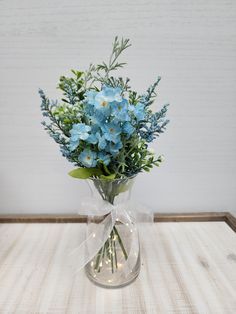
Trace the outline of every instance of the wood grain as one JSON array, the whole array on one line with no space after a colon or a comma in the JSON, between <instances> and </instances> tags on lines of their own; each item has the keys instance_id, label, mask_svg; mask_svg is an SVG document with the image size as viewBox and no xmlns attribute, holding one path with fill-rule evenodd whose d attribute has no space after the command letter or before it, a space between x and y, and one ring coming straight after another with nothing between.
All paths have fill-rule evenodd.
<instances>
[{"instance_id":1,"label":"wood grain","mask_svg":"<svg viewBox=\"0 0 236 314\"><path fill-rule=\"evenodd\" d=\"M91 314L101 313L132 314L154 313L163 314L201 314L216 313L225 314L236 313L236 236L226 222L211 222L157 223L150 227L140 226L142 253L142 266L140 276L133 284L122 289L110 290L97 287L90 282L82 271L75 275L76 260L72 260L68 254L83 239L85 224L66 223L62 224L50 223L17 223L13 224L9 223L0 224L0 313L15 313L19 314L36 313L44 314L48 313Z\"/></svg>"},{"instance_id":2,"label":"wood grain","mask_svg":"<svg viewBox=\"0 0 236 314\"><path fill-rule=\"evenodd\" d=\"M232 213L227 213L225 219L226 223L236 232L236 217L231 214Z\"/></svg>"},{"instance_id":3,"label":"wood grain","mask_svg":"<svg viewBox=\"0 0 236 314\"><path fill-rule=\"evenodd\" d=\"M178 222L199 221L197 222L204 221L225 221L236 233L236 219L231 213L227 212L201 212L197 213L154 213L154 222ZM0 215L0 223L84 223L88 220L86 216L78 215L58 215L52 214L26 215L24 214L18 215L12 214L14 215Z\"/></svg>"},{"instance_id":4,"label":"wood grain","mask_svg":"<svg viewBox=\"0 0 236 314\"><path fill-rule=\"evenodd\" d=\"M14 223L22 222L27 223L36 223L41 222L45 223L49 222L62 223L70 222L73 223L86 222L87 218L86 216L78 215L72 214L74 215L50 214L20 214L16 215L16 214L5 215L1 214L0 217L0 223L5 223L9 222ZM154 222L172 222L177 221L175 222L192 221L225 221L227 215L231 215L227 212L202 212L198 213L154 213Z\"/></svg>"}]
</instances>

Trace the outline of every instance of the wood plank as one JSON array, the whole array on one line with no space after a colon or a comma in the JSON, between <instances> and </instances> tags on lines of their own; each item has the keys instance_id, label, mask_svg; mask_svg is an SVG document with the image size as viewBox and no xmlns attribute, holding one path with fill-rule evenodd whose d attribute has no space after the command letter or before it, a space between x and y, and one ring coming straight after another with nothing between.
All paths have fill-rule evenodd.
<instances>
[{"instance_id":1,"label":"wood plank","mask_svg":"<svg viewBox=\"0 0 236 314\"><path fill-rule=\"evenodd\" d=\"M236 219L233 215L228 212L201 212L197 213L154 213L154 222L185 222L196 221L200 222L207 221L225 221L236 233ZM0 215L0 223L87 223L87 216L77 215L71 215L39 214L38 215L34 214L21 214L19 215L14 214L10 215Z\"/></svg>"},{"instance_id":2,"label":"wood plank","mask_svg":"<svg viewBox=\"0 0 236 314\"><path fill-rule=\"evenodd\" d=\"M80 223L86 222L87 218L86 216L72 214L68 215L44 214L21 214L19 215L14 214L10 215L0 215L0 223L20 223L18 222L27 223L37 223L41 222L46 223L77 223L82 222ZM226 219L227 212L201 212L197 213L154 213L154 222L172 222L177 221L175 222L192 221L225 221Z\"/></svg>"},{"instance_id":3,"label":"wood plank","mask_svg":"<svg viewBox=\"0 0 236 314\"><path fill-rule=\"evenodd\" d=\"M224 221L227 213L225 212L200 212L196 213L156 213L154 216L154 221L157 222L178 222L199 221Z\"/></svg>"},{"instance_id":4,"label":"wood plank","mask_svg":"<svg viewBox=\"0 0 236 314\"><path fill-rule=\"evenodd\" d=\"M225 219L226 223L236 232L236 219L231 213L227 213Z\"/></svg>"},{"instance_id":5,"label":"wood plank","mask_svg":"<svg viewBox=\"0 0 236 314\"><path fill-rule=\"evenodd\" d=\"M140 233L142 252L142 266L140 276L133 284L122 289L112 290L100 288L92 284L86 277L84 271L80 271L75 277L76 260L70 260L68 253L82 241L85 228L85 224L25 223L16 224L8 223L0 224L0 313L67 313L71 314L76 313L84 314L109 313L130 314L134 313L185 314L193 313L206 314L211 313L232 314L236 313L236 235L224 221L214 222L155 223L150 227L140 226Z\"/></svg>"},{"instance_id":6,"label":"wood plank","mask_svg":"<svg viewBox=\"0 0 236 314\"><path fill-rule=\"evenodd\" d=\"M0 223L83 223L87 221L87 216L77 215L71 215L43 214L21 214L17 215L15 214L12 214L8 215L0 215Z\"/></svg>"}]
</instances>

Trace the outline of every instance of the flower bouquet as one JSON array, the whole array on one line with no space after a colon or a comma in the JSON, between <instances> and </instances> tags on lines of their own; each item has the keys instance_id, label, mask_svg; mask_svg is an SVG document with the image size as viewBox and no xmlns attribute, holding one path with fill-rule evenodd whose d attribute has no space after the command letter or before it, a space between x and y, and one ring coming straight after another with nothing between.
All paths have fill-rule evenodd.
<instances>
[{"instance_id":1,"label":"flower bouquet","mask_svg":"<svg viewBox=\"0 0 236 314\"><path fill-rule=\"evenodd\" d=\"M151 107L156 96L156 89L160 81L160 77L150 86L144 94L140 95L129 87L129 78L115 77L110 74L114 71L122 67L126 64L118 61L121 53L130 46L129 39L119 40L117 36L114 41L109 61L97 65L91 64L87 71L72 70L72 77L60 76L58 87L64 95L60 101L49 100L41 89L39 90L42 112L47 121L42 122L44 127L59 146L63 156L77 167L68 174L73 177L87 180L91 188L92 196L86 204L88 211L88 231L87 238L83 245L86 249L85 267L88 277L96 283L106 287L117 287L130 283L138 275L140 267L140 258L138 234L136 226L136 206L129 201L131 189L136 175L143 171L149 171L154 166L159 166L163 160L162 156L156 156L148 145L162 133L169 121L165 119L168 105L164 105L159 111L153 111Z\"/></svg>"}]
</instances>

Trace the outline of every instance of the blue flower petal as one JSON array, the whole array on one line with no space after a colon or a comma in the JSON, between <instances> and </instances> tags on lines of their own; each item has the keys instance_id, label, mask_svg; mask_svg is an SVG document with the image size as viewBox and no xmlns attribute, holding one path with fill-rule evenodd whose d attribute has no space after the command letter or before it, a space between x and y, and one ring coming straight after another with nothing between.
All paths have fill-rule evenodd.
<instances>
[{"instance_id":1,"label":"blue flower petal","mask_svg":"<svg viewBox=\"0 0 236 314\"><path fill-rule=\"evenodd\" d=\"M96 157L97 159L97 153L90 150L90 149L86 149L82 151L79 156L79 160L84 166L89 168L94 167L96 166L97 162Z\"/></svg>"}]
</instances>

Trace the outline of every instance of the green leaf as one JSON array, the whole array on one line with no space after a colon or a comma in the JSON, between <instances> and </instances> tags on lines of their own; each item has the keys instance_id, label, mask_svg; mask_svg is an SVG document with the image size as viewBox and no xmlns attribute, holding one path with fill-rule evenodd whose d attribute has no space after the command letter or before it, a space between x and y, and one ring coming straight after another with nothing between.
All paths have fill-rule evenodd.
<instances>
[{"instance_id":1,"label":"green leaf","mask_svg":"<svg viewBox=\"0 0 236 314\"><path fill-rule=\"evenodd\" d=\"M116 194L118 194L128 191L131 187L133 183L132 179L131 181L127 181L126 183L120 184L119 185L117 191L118 193Z\"/></svg>"},{"instance_id":2,"label":"green leaf","mask_svg":"<svg viewBox=\"0 0 236 314\"><path fill-rule=\"evenodd\" d=\"M94 175L100 176L102 173L103 172L99 169L95 168L78 168L73 170L68 173L71 177L81 179L86 179Z\"/></svg>"},{"instance_id":3,"label":"green leaf","mask_svg":"<svg viewBox=\"0 0 236 314\"><path fill-rule=\"evenodd\" d=\"M62 101L68 103L69 103L69 101L63 98L62 97Z\"/></svg>"},{"instance_id":4,"label":"green leaf","mask_svg":"<svg viewBox=\"0 0 236 314\"><path fill-rule=\"evenodd\" d=\"M71 72L77 77L78 80L83 74L83 72L74 70L72 68Z\"/></svg>"},{"instance_id":5,"label":"green leaf","mask_svg":"<svg viewBox=\"0 0 236 314\"><path fill-rule=\"evenodd\" d=\"M111 180L115 179L116 175L115 173L105 176L106 175L100 175L100 178L106 180Z\"/></svg>"}]
</instances>

